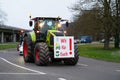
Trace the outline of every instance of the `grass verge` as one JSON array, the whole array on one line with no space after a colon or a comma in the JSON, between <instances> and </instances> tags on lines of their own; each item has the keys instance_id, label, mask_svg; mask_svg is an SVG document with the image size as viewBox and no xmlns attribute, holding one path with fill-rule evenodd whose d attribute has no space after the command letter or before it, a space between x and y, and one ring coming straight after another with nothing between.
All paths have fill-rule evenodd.
<instances>
[{"instance_id":1,"label":"grass verge","mask_svg":"<svg viewBox=\"0 0 120 80\"><path fill-rule=\"evenodd\" d=\"M103 44L87 44L83 45L79 45L79 51L81 56L93 58L101 60L109 61L116 62L120 62L120 49L111 48L108 50L103 49ZM113 47L113 45L109 45L112 47Z\"/></svg>"},{"instance_id":2,"label":"grass verge","mask_svg":"<svg viewBox=\"0 0 120 80\"><path fill-rule=\"evenodd\" d=\"M17 48L17 43L6 43L4 44L0 44L0 50L2 50L12 48Z\"/></svg>"}]
</instances>

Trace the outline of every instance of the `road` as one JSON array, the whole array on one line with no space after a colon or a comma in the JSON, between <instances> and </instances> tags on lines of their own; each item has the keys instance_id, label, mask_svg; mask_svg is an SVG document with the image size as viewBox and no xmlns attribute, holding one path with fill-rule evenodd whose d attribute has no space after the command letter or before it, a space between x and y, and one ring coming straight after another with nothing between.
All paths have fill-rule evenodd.
<instances>
[{"instance_id":1,"label":"road","mask_svg":"<svg viewBox=\"0 0 120 80\"><path fill-rule=\"evenodd\" d=\"M9 49L7 50L1 50L0 53L0 80L120 80L120 63L107 62L83 57L80 57L79 60L78 64L75 66L67 66L63 64L59 63L51 63L47 66L37 66L33 63L25 63L22 56L19 56L18 51L17 53L16 49Z\"/></svg>"}]
</instances>

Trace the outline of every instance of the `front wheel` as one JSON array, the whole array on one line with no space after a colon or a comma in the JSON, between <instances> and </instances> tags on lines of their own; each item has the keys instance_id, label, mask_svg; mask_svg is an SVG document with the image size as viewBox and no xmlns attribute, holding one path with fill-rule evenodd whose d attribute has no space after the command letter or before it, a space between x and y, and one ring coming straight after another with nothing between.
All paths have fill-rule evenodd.
<instances>
[{"instance_id":1,"label":"front wheel","mask_svg":"<svg viewBox=\"0 0 120 80\"><path fill-rule=\"evenodd\" d=\"M36 43L34 51L34 54L35 64L39 66L42 65L47 65L49 61L49 52L47 44L43 42L39 42L41 43Z\"/></svg>"},{"instance_id":2,"label":"front wheel","mask_svg":"<svg viewBox=\"0 0 120 80\"><path fill-rule=\"evenodd\" d=\"M75 50L74 51L75 53L74 58L66 59L64 61L65 64L68 65L76 65L78 61L79 57L78 51L78 47L79 46L75 45Z\"/></svg>"}]
</instances>

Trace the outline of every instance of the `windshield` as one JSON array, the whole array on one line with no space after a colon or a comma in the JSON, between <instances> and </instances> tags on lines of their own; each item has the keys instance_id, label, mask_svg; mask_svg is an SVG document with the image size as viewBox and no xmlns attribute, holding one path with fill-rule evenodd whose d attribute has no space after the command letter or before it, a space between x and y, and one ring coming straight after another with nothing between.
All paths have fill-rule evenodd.
<instances>
[{"instance_id":1,"label":"windshield","mask_svg":"<svg viewBox=\"0 0 120 80\"><path fill-rule=\"evenodd\" d=\"M56 30L57 29L56 25L58 21L53 20L51 19L47 19L49 20L44 20L40 23L42 23L42 27L39 28L39 30L43 33L47 31L48 30Z\"/></svg>"}]
</instances>

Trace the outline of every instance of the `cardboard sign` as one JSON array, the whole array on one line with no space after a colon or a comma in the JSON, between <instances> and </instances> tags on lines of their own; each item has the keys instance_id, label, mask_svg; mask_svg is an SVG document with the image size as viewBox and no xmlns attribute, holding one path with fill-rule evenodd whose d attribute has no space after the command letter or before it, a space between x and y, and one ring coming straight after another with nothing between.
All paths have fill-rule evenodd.
<instances>
[{"instance_id":1,"label":"cardboard sign","mask_svg":"<svg viewBox=\"0 0 120 80\"><path fill-rule=\"evenodd\" d=\"M74 40L73 36L66 36L68 37L64 36L57 37L59 36L55 37L54 38L54 58L73 58L74 56Z\"/></svg>"}]
</instances>

